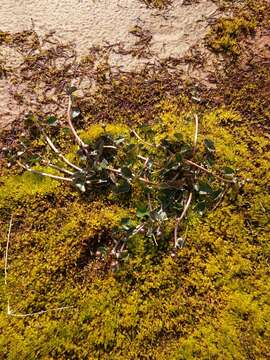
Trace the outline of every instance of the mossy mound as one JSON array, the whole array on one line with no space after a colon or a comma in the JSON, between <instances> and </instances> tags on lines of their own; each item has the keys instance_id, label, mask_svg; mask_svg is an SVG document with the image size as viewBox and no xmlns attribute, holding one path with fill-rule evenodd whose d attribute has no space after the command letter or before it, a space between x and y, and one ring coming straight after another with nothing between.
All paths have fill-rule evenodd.
<instances>
[{"instance_id":1,"label":"mossy mound","mask_svg":"<svg viewBox=\"0 0 270 360\"><path fill-rule=\"evenodd\" d=\"M205 134L216 143L219 164L229 164L239 169L239 175L251 181L246 183L240 193L225 199L222 206L200 218L192 209L188 222L184 248L178 251L176 258L164 250L148 246L142 234L138 239L132 258L115 273L104 263L95 257L94 251L105 238L109 238L114 227L130 211L119 204L106 203L106 199L93 201L82 201L77 192L71 191L69 187L58 187L56 181L39 179L38 175L6 176L1 187L1 211L3 228L1 246L5 247L7 225L11 212L14 217L9 255L8 282L7 294L2 287L3 300L2 305L1 325L5 330L5 336L1 336L1 347L7 358L12 359L20 355L20 359L51 358L95 359L100 358L196 359L201 358L267 358L268 351L270 306L268 300L269 285L268 278L270 197L267 187L269 183L269 143L263 134L253 134L238 113L225 108L205 112L201 121L201 136ZM189 136L189 129L184 118L179 117L173 106L164 104L162 117L169 127L175 122L184 135ZM46 314L22 318L5 315L8 295L13 314L23 314L49 310ZM56 311L50 310L63 306L73 307Z\"/></svg>"}]
</instances>

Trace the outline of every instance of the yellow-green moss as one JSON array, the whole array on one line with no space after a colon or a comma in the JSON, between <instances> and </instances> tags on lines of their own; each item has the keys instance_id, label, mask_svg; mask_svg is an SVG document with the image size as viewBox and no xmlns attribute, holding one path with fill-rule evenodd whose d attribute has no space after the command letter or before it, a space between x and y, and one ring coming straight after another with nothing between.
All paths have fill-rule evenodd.
<instances>
[{"instance_id":1,"label":"yellow-green moss","mask_svg":"<svg viewBox=\"0 0 270 360\"><path fill-rule=\"evenodd\" d=\"M201 217L190 208L187 231L183 233L185 245L174 258L162 248L153 250L146 246L147 241L141 234L136 237L136 250L117 272L112 273L105 261L96 259L90 251L103 242L113 242L113 229L122 218L135 212L113 198L107 200L105 195L92 199L80 196L68 186L62 187L52 180L29 174L18 175L8 174L1 180L0 193L1 235L1 249L5 250L10 214L14 214L8 261L8 287L4 287L4 273L0 274L0 290L1 304L0 327L5 330L0 334L0 346L3 356L8 359L122 359L268 359L270 332L269 274L270 240L270 197L269 193L270 171L269 138L267 129L257 125L266 124L267 114L265 103L266 95L262 96L261 78L257 79L255 90L250 76L242 79L241 89L228 77L224 87L233 97L231 102L220 101L224 105L211 109L210 105L189 107L190 101L161 101L154 111L159 113L151 127L158 132L154 140L158 143L166 136L173 138L176 133L181 133L184 139L192 143L194 134L194 113L199 115L198 150L202 150L204 137L213 140L216 148L215 169L231 165L242 180L246 180L238 193L228 195L218 208ZM13 312L26 313L68 305L74 307L61 311L50 311L42 315L23 318L7 316L7 295ZM87 128L81 134L85 139L94 140L104 131L98 124ZM106 130L113 135L126 134L127 128L120 124L106 126ZM66 150L71 156L78 149L74 146ZM173 222L168 222L168 235L174 226ZM223 94L224 88L216 90ZM135 203L138 194L133 194ZM263 106L256 106L261 101Z\"/></svg>"},{"instance_id":2,"label":"yellow-green moss","mask_svg":"<svg viewBox=\"0 0 270 360\"><path fill-rule=\"evenodd\" d=\"M221 19L217 22L211 31L208 37L208 44L211 49L217 52L228 54L235 56L239 55L240 51L240 43L239 41L241 36L245 36L250 35L254 32L257 24L255 19L247 20L241 17L234 17L236 18Z\"/></svg>"}]
</instances>

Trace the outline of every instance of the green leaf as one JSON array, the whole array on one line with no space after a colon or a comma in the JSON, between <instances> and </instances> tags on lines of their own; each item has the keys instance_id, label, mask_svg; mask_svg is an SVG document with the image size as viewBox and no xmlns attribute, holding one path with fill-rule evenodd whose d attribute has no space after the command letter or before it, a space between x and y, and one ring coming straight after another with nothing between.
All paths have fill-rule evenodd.
<instances>
[{"instance_id":1,"label":"green leaf","mask_svg":"<svg viewBox=\"0 0 270 360\"><path fill-rule=\"evenodd\" d=\"M54 116L51 116L47 117L47 123L50 125L56 125L57 121L57 118Z\"/></svg>"},{"instance_id":2,"label":"green leaf","mask_svg":"<svg viewBox=\"0 0 270 360\"><path fill-rule=\"evenodd\" d=\"M132 178L132 173L130 169L131 168L126 167L122 167L121 170L122 175L129 179Z\"/></svg>"},{"instance_id":3,"label":"green leaf","mask_svg":"<svg viewBox=\"0 0 270 360\"><path fill-rule=\"evenodd\" d=\"M178 162L182 162L182 158L183 160L182 155L181 153L176 153L175 158L176 156L176 161Z\"/></svg>"},{"instance_id":4,"label":"green leaf","mask_svg":"<svg viewBox=\"0 0 270 360\"><path fill-rule=\"evenodd\" d=\"M200 201L199 203L198 201L196 208L200 215L203 215L205 212L207 208L207 205L205 201Z\"/></svg>"},{"instance_id":5,"label":"green leaf","mask_svg":"<svg viewBox=\"0 0 270 360\"><path fill-rule=\"evenodd\" d=\"M28 161L30 164L34 164L40 161L41 159L42 158L38 156L34 156L30 158L29 157Z\"/></svg>"},{"instance_id":6,"label":"green leaf","mask_svg":"<svg viewBox=\"0 0 270 360\"><path fill-rule=\"evenodd\" d=\"M130 218L122 218L120 222L121 225L123 229L127 231L128 230L132 227L133 227L132 223Z\"/></svg>"},{"instance_id":7,"label":"green leaf","mask_svg":"<svg viewBox=\"0 0 270 360\"><path fill-rule=\"evenodd\" d=\"M120 182L119 182L115 189L115 192L118 193L126 193L130 191L130 186L128 182L124 180Z\"/></svg>"},{"instance_id":8,"label":"green leaf","mask_svg":"<svg viewBox=\"0 0 270 360\"><path fill-rule=\"evenodd\" d=\"M211 198L212 196L213 201L215 201L219 198L223 191L223 189L217 189L219 190L212 191Z\"/></svg>"},{"instance_id":9,"label":"green leaf","mask_svg":"<svg viewBox=\"0 0 270 360\"><path fill-rule=\"evenodd\" d=\"M209 184L205 183L194 184L194 189L201 195L211 195L213 191Z\"/></svg>"},{"instance_id":10,"label":"green leaf","mask_svg":"<svg viewBox=\"0 0 270 360\"><path fill-rule=\"evenodd\" d=\"M213 141L209 139L205 139L204 142L205 147L207 151L211 152L215 152L215 146Z\"/></svg>"},{"instance_id":11,"label":"green leaf","mask_svg":"<svg viewBox=\"0 0 270 360\"><path fill-rule=\"evenodd\" d=\"M186 144L183 144L181 147L180 153L181 155L183 154L187 154L191 152L191 148L190 145Z\"/></svg>"},{"instance_id":12,"label":"green leaf","mask_svg":"<svg viewBox=\"0 0 270 360\"><path fill-rule=\"evenodd\" d=\"M101 170L106 169L108 165L108 161L105 159L103 159L98 166L98 169Z\"/></svg>"},{"instance_id":13,"label":"green leaf","mask_svg":"<svg viewBox=\"0 0 270 360\"><path fill-rule=\"evenodd\" d=\"M150 215L150 213L147 207L143 205L141 206L140 206L137 208L136 215L138 218L142 218L146 217Z\"/></svg>"},{"instance_id":14,"label":"green leaf","mask_svg":"<svg viewBox=\"0 0 270 360\"><path fill-rule=\"evenodd\" d=\"M222 170L225 176L229 176L231 177L233 176L235 172L234 169L233 169L229 167L224 167Z\"/></svg>"}]
</instances>

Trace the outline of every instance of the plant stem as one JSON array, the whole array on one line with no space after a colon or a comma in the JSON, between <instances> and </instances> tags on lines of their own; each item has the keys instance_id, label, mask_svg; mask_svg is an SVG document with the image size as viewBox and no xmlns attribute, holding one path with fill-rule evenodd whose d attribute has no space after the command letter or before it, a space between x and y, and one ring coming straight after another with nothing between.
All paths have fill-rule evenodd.
<instances>
[{"instance_id":1,"label":"plant stem","mask_svg":"<svg viewBox=\"0 0 270 360\"><path fill-rule=\"evenodd\" d=\"M184 161L185 163L193 166L196 167L214 177L215 177L224 182L231 183L235 183L235 181L233 180L226 179L216 174L215 174L209 170L198 164L190 160L186 159Z\"/></svg>"},{"instance_id":2,"label":"plant stem","mask_svg":"<svg viewBox=\"0 0 270 360\"><path fill-rule=\"evenodd\" d=\"M69 161L64 155L62 155L60 151L56 148L51 139L47 136L43 130L42 130L44 137L46 141L51 148L57 155L60 158L68 165L74 169L78 171L83 172L83 169L82 169Z\"/></svg>"},{"instance_id":3,"label":"plant stem","mask_svg":"<svg viewBox=\"0 0 270 360\"><path fill-rule=\"evenodd\" d=\"M70 182L74 181L73 180L72 178L68 178L55 175L38 171L31 168L27 165L24 165L17 161L18 165L25 169L26 170L32 173L37 174L43 176L52 178L56 180L62 180Z\"/></svg>"},{"instance_id":4,"label":"plant stem","mask_svg":"<svg viewBox=\"0 0 270 360\"><path fill-rule=\"evenodd\" d=\"M68 106L67 115L67 119L69 127L76 141L80 147L84 148L88 147L87 146L79 136L76 131L72 123L71 116L71 107L72 105L71 96L69 96Z\"/></svg>"},{"instance_id":5,"label":"plant stem","mask_svg":"<svg viewBox=\"0 0 270 360\"><path fill-rule=\"evenodd\" d=\"M189 207L191 203L192 197L192 192L190 192L183 210L180 216L176 219L176 223L174 231L174 242L175 248L177 247L178 243L178 233L179 225L181 221L184 217L186 214Z\"/></svg>"}]
</instances>

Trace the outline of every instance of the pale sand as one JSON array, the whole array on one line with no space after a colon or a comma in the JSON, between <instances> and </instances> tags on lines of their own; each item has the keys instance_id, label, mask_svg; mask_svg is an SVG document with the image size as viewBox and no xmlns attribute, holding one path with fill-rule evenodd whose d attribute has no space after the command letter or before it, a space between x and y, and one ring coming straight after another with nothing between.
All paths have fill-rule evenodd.
<instances>
[{"instance_id":1,"label":"pale sand","mask_svg":"<svg viewBox=\"0 0 270 360\"><path fill-rule=\"evenodd\" d=\"M102 45L106 41L110 43L123 43L127 49L132 48L138 39L129 32L136 24L151 32L152 38L150 43L151 57L147 59L138 59L128 55L111 54L110 60L111 64L119 66L125 70L138 69L146 62L154 61L158 58L165 58L170 56L177 57L183 56L189 48L199 42L207 32L208 19L213 16L217 9L215 4L207 0L202 0L197 4L182 6L182 0L175 0L172 7L163 11L149 9L143 4L136 0L28 0L1 0L0 13L0 30L15 32L32 29L34 23L34 29L41 35L53 30L63 42L70 41L74 42L79 55L85 55L92 45ZM16 116L15 106L8 96L7 89L8 84L4 81L0 81L0 123L6 123Z\"/></svg>"}]
</instances>

